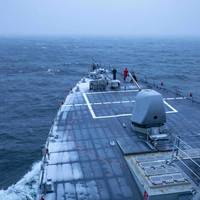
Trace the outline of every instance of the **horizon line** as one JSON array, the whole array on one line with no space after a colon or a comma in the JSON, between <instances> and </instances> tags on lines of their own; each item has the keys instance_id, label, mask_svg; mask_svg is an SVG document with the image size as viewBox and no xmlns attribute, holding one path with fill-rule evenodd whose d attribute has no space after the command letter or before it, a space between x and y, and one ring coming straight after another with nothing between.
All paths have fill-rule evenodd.
<instances>
[{"instance_id":1,"label":"horizon line","mask_svg":"<svg viewBox=\"0 0 200 200\"><path fill-rule=\"evenodd\" d=\"M136 34L129 35L121 34L84 34L0 34L0 38L22 38L20 37L31 38L45 37L52 38L74 38L72 37L78 38L76 37L83 38L111 38L109 37L116 38L200 38L200 35L180 34L165 34L167 35L157 34Z\"/></svg>"}]
</instances>

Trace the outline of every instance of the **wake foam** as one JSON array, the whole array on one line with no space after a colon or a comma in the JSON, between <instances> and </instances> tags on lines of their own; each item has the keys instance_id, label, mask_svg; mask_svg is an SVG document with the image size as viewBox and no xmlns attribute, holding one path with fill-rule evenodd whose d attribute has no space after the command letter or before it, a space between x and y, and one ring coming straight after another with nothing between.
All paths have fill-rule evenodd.
<instances>
[{"instance_id":1,"label":"wake foam","mask_svg":"<svg viewBox=\"0 0 200 200\"><path fill-rule=\"evenodd\" d=\"M36 162L38 163L33 164L31 171L24 175L24 177L15 184L10 186L9 186L7 190L0 190L0 199L5 200L35 200L37 196L37 194L39 183L39 178L41 162Z\"/></svg>"}]
</instances>

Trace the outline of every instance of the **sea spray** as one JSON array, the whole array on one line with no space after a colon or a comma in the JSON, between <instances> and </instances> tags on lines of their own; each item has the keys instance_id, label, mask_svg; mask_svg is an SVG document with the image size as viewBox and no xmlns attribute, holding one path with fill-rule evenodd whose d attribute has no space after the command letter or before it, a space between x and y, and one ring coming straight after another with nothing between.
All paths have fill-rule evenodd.
<instances>
[{"instance_id":1,"label":"sea spray","mask_svg":"<svg viewBox=\"0 0 200 200\"><path fill-rule=\"evenodd\" d=\"M0 199L7 200L35 200L37 196L37 194L39 183L39 178L41 162L36 162L38 163L33 164L32 169L24 175L24 177L15 184L10 186L5 190L0 190Z\"/></svg>"}]
</instances>

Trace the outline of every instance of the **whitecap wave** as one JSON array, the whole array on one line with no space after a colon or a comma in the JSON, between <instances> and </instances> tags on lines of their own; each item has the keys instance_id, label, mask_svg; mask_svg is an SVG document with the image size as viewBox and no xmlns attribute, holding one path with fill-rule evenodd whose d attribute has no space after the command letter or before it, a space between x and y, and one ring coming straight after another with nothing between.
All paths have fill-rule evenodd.
<instances>
[{"instance_id":1,"label":"whitecap wave","mask_svg":"<svg viewBox=\"0 0 200 200\"><path fill-rule=\"evenodd\" d=\"M53 75L60 72L62 71L59 69L53 68L49 68L47 71L48 74L53 74Z\"/></svg>"},{"instance_id":2,"label":"whitecap wave","mask_svg":"<svg viewBox=\"0 0 200 200\"><path fill-rule=\"evenodd\" d=\"M37 194L39 183L39 178L41 162L36 162L38 163L33 164L31 171L30 171L24 175L24 177L15 184L8 187L8 189L4 190L0 190L0 199L5 200L35 200L37 196Z\"/></svg>"}]
</instances>

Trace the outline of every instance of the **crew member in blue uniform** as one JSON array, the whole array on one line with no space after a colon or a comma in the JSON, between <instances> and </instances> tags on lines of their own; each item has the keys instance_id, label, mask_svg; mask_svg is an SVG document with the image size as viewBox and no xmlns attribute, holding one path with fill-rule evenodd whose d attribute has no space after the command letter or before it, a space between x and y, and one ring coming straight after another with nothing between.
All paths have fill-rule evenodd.
<instances>
[{"instance_id":1,"label":"crew member in blue uniform","mask_svg":"<svg viewBox=\"0 0 200 200\"><path fill-rule=\"evenodd\" d=\"M116 75L117 71L116 68L113 68L112 72L113 76L113 80L116 80Z\"/></svg>"}]
</instances>

